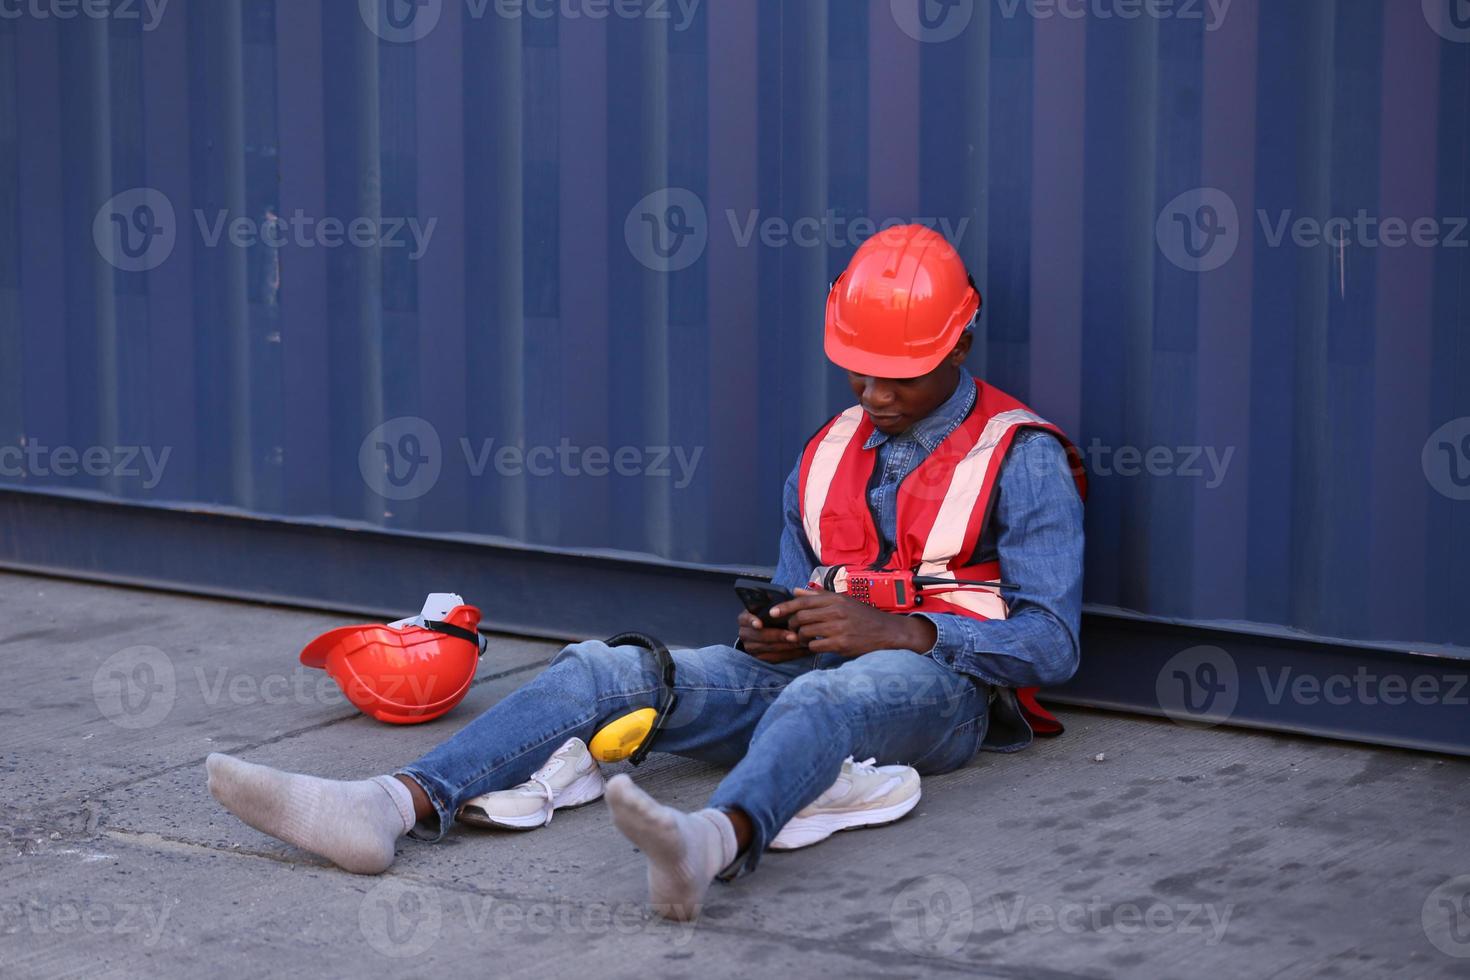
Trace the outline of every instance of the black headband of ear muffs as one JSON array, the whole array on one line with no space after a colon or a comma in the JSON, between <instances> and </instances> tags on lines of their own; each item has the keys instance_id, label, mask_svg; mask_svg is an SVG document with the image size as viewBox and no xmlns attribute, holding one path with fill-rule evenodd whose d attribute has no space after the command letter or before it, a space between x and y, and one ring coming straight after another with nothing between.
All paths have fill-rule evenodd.
<instances>
[{"instance_id":1,"label":"black headband of ear muffs","mask_svg":"<svg viewBox=\"0 0 1470 980\"><path fill-rule=\"evenodd\" d=\"M650 651L654 656L657 663L661 686L660 700L656 708L655 719L648 733L627 759L635 766L640 764L651 749L652 743L676 707L678 700L675 690L675 662L666 645L651 635L635 631L618 633L604 641L607 646L635 645Z\"/></svg>"}]
</instances>

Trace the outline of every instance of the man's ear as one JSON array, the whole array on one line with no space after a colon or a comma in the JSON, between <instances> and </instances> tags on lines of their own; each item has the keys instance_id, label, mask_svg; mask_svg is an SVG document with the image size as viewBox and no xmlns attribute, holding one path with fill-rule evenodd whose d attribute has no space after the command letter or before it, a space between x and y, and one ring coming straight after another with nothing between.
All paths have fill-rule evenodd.
<instances>
[{"instance_id":1,"label":"man's ear","mask_svg":"<svg viewBox=\"0 0 1470 980\"><path fill-rule=\"evenodd\" d=\"M970 351L973 339L973 331L966 330L960 337L947 359L950 364L957 368L963 365Z\"/></svg>"}]
</instances>

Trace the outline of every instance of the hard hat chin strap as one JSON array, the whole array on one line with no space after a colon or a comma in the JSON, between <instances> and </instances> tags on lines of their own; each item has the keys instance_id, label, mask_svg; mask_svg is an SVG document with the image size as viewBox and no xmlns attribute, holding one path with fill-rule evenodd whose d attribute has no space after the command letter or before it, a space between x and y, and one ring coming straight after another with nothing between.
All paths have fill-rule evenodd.
<instances>
[{"instance_id":1,"label":"hard hat chin strap","mask_svg":"<svg viewBox=\"0 0 1470 980\"><path fill-rule=\"evenodd\" d=\"M468 641L475 644L479 655L483 656L487 648L487 639L476 631L469 630L454 624L443 621L425 620L422 626L429 630Z\"/></svg>"}]
</instances>

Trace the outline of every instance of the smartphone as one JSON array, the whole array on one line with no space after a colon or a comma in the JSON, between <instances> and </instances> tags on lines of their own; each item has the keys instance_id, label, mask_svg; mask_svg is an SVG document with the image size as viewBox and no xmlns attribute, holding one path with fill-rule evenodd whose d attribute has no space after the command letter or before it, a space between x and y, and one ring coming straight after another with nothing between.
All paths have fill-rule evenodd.
<instances>
[{"instance_id":1,"label":"smartphone","mask_svg":"<svg viewBox=\"0 0 1470 980\"><path fill-rule=\"evenodd\" d=\"M771 608L779 603L794 598L791 592L784 588L768 582L740 577L734 584L735 590L746 610L758 618L765 628L787 629L786 618L774 619L769 614Z\"/></svg>"}]
</instances>

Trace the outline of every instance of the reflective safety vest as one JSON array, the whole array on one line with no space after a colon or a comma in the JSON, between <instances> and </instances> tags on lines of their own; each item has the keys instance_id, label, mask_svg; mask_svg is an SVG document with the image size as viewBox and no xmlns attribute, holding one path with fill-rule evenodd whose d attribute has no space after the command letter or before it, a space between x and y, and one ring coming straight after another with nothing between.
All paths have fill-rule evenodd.
<instances>
[{"instance_id":1,"label":"reflective safety vest","mask_svg":"<svg viewBox=\"0 0 1470 980\"><path fill-rule=\"evenodd\" d=\"M820 566L902 570L960 581L999 581L1000 563L973 560L993 506L1000 468L1016 435L1026 428L1051 432L1065 447L1079 494L1085 499L1086 483L1079 452L1057 427L1039 417L1017 399L976 379L977 401L967 418L898 485L896 538L892 552L880 554L881 540L866 497L879 452L863 448L875 429L860 405L838 414L810 439L803 453L799 475L800 510L805 535ZM971 589L946 590L942 585L923 588L922 611L959 614L982 620L1005 619L1008 611L1004 598L995 590ZM1061 734L1061 724L1035 701L1035 687L1016 691L1022 714L1037 734ZM840 570L833 581L833 589L845 591Z\"/></svg>"}]
</instances>

